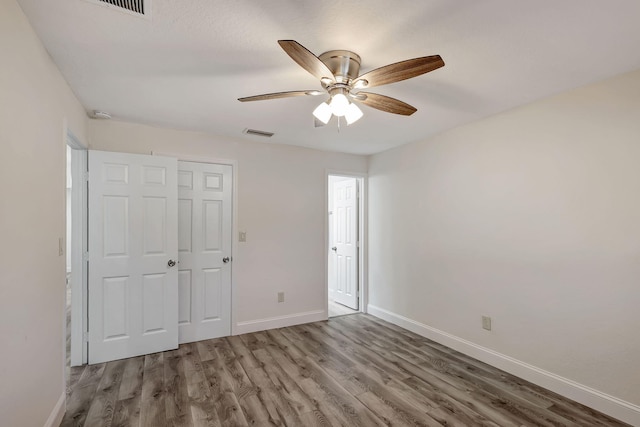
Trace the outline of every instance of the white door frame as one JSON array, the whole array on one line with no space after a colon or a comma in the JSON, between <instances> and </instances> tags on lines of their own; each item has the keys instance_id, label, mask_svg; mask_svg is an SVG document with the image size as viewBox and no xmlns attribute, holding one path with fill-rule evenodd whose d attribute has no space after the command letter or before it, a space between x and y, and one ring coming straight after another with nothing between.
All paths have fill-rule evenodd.
<instances>
[{"instance_id":1,"label":"white door frame","mask_svg":"<svg viewBox=\"0 0 640 427\"><path fill-rule=\"evenodd\" d=\"M237 300L236 289L234 285L234 262L237 258L237 245L235 244L238 233L238 196L238 164L237 160L210 157L195 155L188 155L177 153L158 151L152 151L151 154L155 155L173 157L179 161L183 161L229 165L232 167L232 178L233 182L232 189L232 228L231 251L232 262L230 267L231 269L231 335L238 335L237 320L237 309L236 304Z\"/></svg>"},{"instance_id":2,"label":"white door frame","mask_svg":"<svg viewBox=\"0 0 640 427\"><path fill-rule=\"evenodd\" d=\"M368 300L367 254L367 227L368 215L366 202L368 193L367 179L368 175L364 173L327 169L325 172L325 216L325 239L324 250L325 258L324 263L325 265L324 296L325 317L328 318L328 311L329 263L328 256L330 248L329 235L329 175L357 178L360 195L358 209L358 234L359 240L358 263L358 271L359 311L365 313L367 308Z\"/></svg>"},{"instance_id":3,"label":"white door frame","mask_svg":"<svg viewBox=\"0 0 640 427\"><path fill-rule=\"evenodd\" d=\"M87 260L84 255L87 251L87 227L88 223L87 214L87 147L76 138L68 128L66 142L71 149L71 157L72 193L72 203L71 210L72 214L71 233L72 238L70 243L71 253L71 303L70 362L71 366L78 366L87 363L88 358L86 337L87 315L87 288L88 284L87 275Z\"/></svg>"}]
</instances>

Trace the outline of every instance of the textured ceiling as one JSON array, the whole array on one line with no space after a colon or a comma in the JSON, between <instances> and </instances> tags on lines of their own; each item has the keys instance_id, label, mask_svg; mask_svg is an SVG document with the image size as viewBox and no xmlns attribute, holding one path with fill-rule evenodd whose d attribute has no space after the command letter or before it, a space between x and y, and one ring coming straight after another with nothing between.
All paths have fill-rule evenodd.
<instances>
[{"instance_id":1,"label":"textured ceiling","mask_svg":"<svg viewBox=\"0 0 640 427\"><path fill-rule=\"evenodd\" d=\"M152 0L150 19L141 18L84 0L18 0L40 38L85 108L108 111L116 119L246 139L367 155L425 138L451 128L582 85L640 68L640 3L636 0L493 1L337 0L310 1L290 0ZM322 97L301 97L240 104L238 97L289 90L321 89L319 82L290 59L277 43L279 39L295 39L317 55L331 49L353 50L362 57L361 72L409 58L439 54L447 64L442 68L416 78L370 90L408 102L419 110L410 118L381 112L362 106L365 116L353 125L338 130L334 120L324 128L314 128L311 113ZM242 134L245 127L276 133L269 139Z\"/></svg>"}]
</instances>

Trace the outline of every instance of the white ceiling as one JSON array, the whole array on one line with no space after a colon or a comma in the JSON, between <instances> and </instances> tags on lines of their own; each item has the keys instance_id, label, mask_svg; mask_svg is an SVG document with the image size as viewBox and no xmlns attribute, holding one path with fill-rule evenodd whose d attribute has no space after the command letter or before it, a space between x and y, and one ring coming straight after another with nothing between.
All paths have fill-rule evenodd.
<instances>
[{"instance_id":1,"label":"white ceiling","mask_svg":"<svg viewBox=\"0 0 640 427\"><path fill-rule=\"evenodd\" d=\"M151 0L151 19L141 18L84 0L18 0L40 38L85 108L108 111L116 119L254 140L360 154L371 154L414 141L531 101L640 68L640 3L636 0L541 0L537 1L479 0L329 0L315 1L285 0ZM304 97L240 103L238 97L289 90L321 89L319 82L300 67L278 46L278 39L294 39L318 55L330 49L352 49L362 57L361 73L408 58L439 54L447 64L442 68L416 78L370 90L408 102L419 110L409 117L385 113L363 106L365 116L355 124L338 130L334 120L324 128L314 128L311 113L322 97ZM275 132L271 139L242 134L245 128Z\"/></svg>"}]
</instances>

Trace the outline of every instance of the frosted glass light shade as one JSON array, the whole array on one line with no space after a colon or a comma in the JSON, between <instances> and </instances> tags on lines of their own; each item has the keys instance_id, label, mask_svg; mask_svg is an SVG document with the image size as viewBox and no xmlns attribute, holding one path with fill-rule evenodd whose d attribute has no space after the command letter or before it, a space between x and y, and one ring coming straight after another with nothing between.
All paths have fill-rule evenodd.
<instances>
[{"instance_id":1,"label":"frosted glass light shade","mask_svg":"<svg viewBox=\"0 0 640 427\"><path fill-rule=\"evenodd\" d=\"M313 112L313 115L320 121L325 124L327 124L328 123L330 119L332 114L332 110L330 106L326 102L322 102Z\"/></svg>"},{"instance_id":2,"label":"frosted glass light shade","mask_svg":"<svg viewBox=\"0 0 640 427\"><path fill-rule=\"evenodd\" d=\"M346 96L342 93L338 93L332 96L330 105L331 111L334 115L339 117L344 116L349 106L349 102Z\"/></svg>"},{"instance_id":3,"label":"frosted glass light shade","mask_svg":"<svg viewBox=\"0 0 640 427\"><path fill-rule=\"evenodd\" d=\"M358 120L363 116L363 112L360 110L358 106L353 103L351 103L347 108L345 114L345 118L347 122L348 125L352 124Z\"/></svg>"}]
</instances>

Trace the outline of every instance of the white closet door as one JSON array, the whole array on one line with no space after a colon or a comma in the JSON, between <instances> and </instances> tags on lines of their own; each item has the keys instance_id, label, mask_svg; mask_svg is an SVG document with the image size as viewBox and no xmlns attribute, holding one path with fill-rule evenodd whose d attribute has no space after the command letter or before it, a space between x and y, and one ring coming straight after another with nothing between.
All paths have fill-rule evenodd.
<instances>
[{"instance_id":1,"label":"white closet door","mask_svg":"<svg viewBox=\"0 0 640 427\"><path fill-rule=\"evenodd\" d=\"M231 335L231 273L232 213L232 167L227 165L178 161L178 195L179 241L179 343L196 341Z\"/></svg>"},{"instance_id":2,"label":"white closet door","mask_svg":"<svg viewBox=\"0 0 640 427\"><path fill-rule=\"evenodd\" d=\"M333 248L335 255L334 269L335 273L335 289L333 295L334 301L358 311L358 249L357 245L358 233L358 213L357 190L357 180L353 178L334 183L333 192L334 198L333 217L333 229L334 244Z\"/></svg>"},{"instance_id":3,"label":"white closet door","mask_svg":"<svg viewBox=\"0 0 640 427\"><path fill-rule=\"evenodd\" d=\"M89 152L89 363L96 363L178 348L178 269L176 265L178 253L177 216L177 159L165 157L94 151Z\"/></svg>"}]
</instances>

